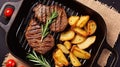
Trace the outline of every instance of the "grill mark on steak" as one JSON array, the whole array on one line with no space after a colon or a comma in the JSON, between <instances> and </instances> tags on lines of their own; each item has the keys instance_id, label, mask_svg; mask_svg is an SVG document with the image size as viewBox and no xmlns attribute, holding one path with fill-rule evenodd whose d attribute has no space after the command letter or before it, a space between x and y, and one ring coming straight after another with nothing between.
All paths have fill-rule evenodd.
<instances>
[{"instance_id":1,"label":"grill mark on steak","mask_svg":"<svg viewBox=\"0 0 120 67\"><path fill-rule=\"evenodd\" d=\"M54 26L56 31L57 26L57 21L59 21L59 19L58 18L59 16L57 17L56 22L54 22L55 23L55 26ZM55 10L57 13L58 7L57 6L55 6ZM50 28L50 29L52 29ZM58 13L59 14L59 13ZM52 25L51 25L52 26ZM52 30L51 31L52 31Z\"/></svg>"},{"instance_id":2,"label":"grill mark on steak","mask_svg":"<svg viewBox=\"0 0 120 67\"><path fill-rule=\"evenodd\" d=\"M55 43L53 36L50 34L47 35L43 40L42 42L41 39L42 35L41 34L42 32L40 24L45 24L48 18L50 18L51 15L53 11L56 11L58 13L58 17L57 18L52 21L54 22L50 25L49 29L50 27L50 31L56 32L60 32L64 30L66 27L68 23L67 16L64 9L61 7L55 5L49 6L44 5L40 4L37 5L37 6L33 8L33 10L35 14L35 19L31 19L31 20L28 27L27 28L25 34L26 40L27 38L28 43L33 49L34 50L39 53L44 54L48 52L50 50L51 50L54 45L54 41ZM38 20L39 22L39 23L37 22Z\"/></svg>"},{"instance_id":3,"label":"grill mark on steak","mask_svg":"<svg viewBox=\"0 0 120 67\"><path fill-rule=\"evenodd\" d=\"M27 28L25 34L26 40L27 38L28 43L33 49L34 50L39 53L44 54L50 50L51 50L54 45L54 39L52 35L48 34L43 40L42 42L41 39L41 31L42 33L41 28L39 24L40 23L38 23L33 19L31 19L31 20L28 27Z\"/></svg>"},{"instance_id":4,"label":"grill mark on steak","mask_svg":"<svg viewBox=\"0 0 120 67\"><path fill-rule=\"evenodd\" d=\"M29 37L28 38L32 37L36 37L40 36L41 38L40 34L41 35L39 31L38 33L35 34L37 35L27 34L25 35Z\"/></svg>"},{"instance_id":5,"label":"grill mark on steak","mask_svg":"<svg viewBox=\"0 0 120 67\"><path fill-rule=\"evenodd\" d=\"M34 34L39 33L40 29L34 29L36 30L31 30L27 31L26 35L27 34L32 34L30 35ZM41 33L41 32L40 31L40 33Z\"/></svg>"},{"instance_id":6,"label":"grill mark on steak","mask_svg":"<svg viewBox=\"0 0 120 67\"><path fill-rule=\"evenodd\" d=\"M42 17L42 22L46 23L46 15L45 17L46 13L46 9L45 8L47 7L43 6L42 9L42 15L41 19Z\"/></svg>"},{"instance_id":7,"label":"grill mark on steak","mask_svg":"<svg viewBox=\"0 0 120 67\"><path fill-rule=\"evenodd\" d=\"M37 35L26 35L27 37L27 39L31 39L36 38L34 39L41 38L40 34L35 34Z\"/></svg>"},{"instance_id":8,"label":"grill mark on steak","mask_svg":"<svg viewBox=\"0 0 120 67\"><path fill-rule=\"evenodd\" d=\"M62 19L62 13L63 13L62 11L60 18L60 23ZM61 22L60 24L60 30L61 28Z\"/></svg>"},{"instance_id":9,"label":"grill mark on steak","mask_svg":"<svg viewBox=\"0 0 120 67\"><path fill-rule=\"evenodd\" d=\"M29 30L41 29L40 28L40 26L38 25L32 25L30 29Z\"/></svg>"},{"instance_id":10,"label":"grill mark on steak","mask_svg":"<svg viewBox=\"0 0 120 67\"><path fill-rule=\"evenodd\" d=\"M40 22L45 23L46 23L47 20L50 16L53 11L55 11L59 14L58 15L57 19L55 19L54 24L53 22L50 26L50 30L54 32L59 32L63 31L66 27L68 23L67 16L65 11L64 8L54 5L49 6L43 5L41 6L41 4L39 4L35 7L34 7L33 11L35 12L35 16ZM37 7L40 6L42 7L39 8ZM41 11L42 13L44 15L41 15ZM43 8L43 9L42 10L42 8ZM36 15L37 15L37 16L36 17Z\"/></svg>"},{"instance_id":11,"label":"grill mark on steak","mask_svg":"<svg viewBox=\"0 0 120 67\"><path fill-rule=\"evenodd\" d=\"M54 10L54 7L56 6L51 6L48 8L50 8L50 12L51 14Z\"/></svg>"},{"instance_id":12,"label":"grill mark on steak","mask_svg":"<svg viewBox=\"0 0 120 67\"><path fill-rule=\"evenodd\" d=\"M38 17L41 16L41 11L38 9L41 9L42 5L42 4L38 5L33 9L33 11L37 11L35 15L36 18L37 16L39 20L42 20Z\"/></svg>"},{"instance_id":13,"label":"grill mark on steak","mask_svg":"<svg viewBox=\"0 0 120 67\"><path fill-rule=\"evenodd\" d=\"M57 7L58 10L60 10L56 12L58 12L58 16L56 20L56 22L52 23L50 27L51 31L54 31L59 32L60 28L61 29L60 25L61 21L60 23L62 11L61 8Z\"/></svg>"},{"instance_id":14,"label":"grill mark on steak","mask_svg":"<svg viewBox=\"0 0 120 67\"><path fill-rule=\"evenodd\" d=\"M40 4L36 6L33 10L33 11L37 11L39 8L40 10L40 8L42 4Z\"/></svg>"},{"instance_id":15,"label":"grill mark on steak","mask_svg":"<svg viewBox=\"0 0 120 67\"><path fill-rule=\"evenodd\" d=\"M48 34L46 38L44 38L43 42L39 41L37 42L38 44L36 45L42 45L40 46L35 47L37 48L32 48L35 50L41 53L42 54L44 54L54 46L55 45L51 45L49 44L54 44L54 40L53 36L49 35ZM50 49L50 47L51 47L51 48Z\"/></svg>"},{"instance_id":16,"label":"grill mark on steak","mask_svg":"<svg viewBox=\"0 0 120 67\"><path fill-rule=\"evenodd\" d=\"M67 26L67 22L68 22L66 13L62 7L62 13L61 20L62 24L61 22L60 27L61 29L65 29L66 27L64 26ZM65 16L66 16L66 17L65 18Z\"/></svg>"},{"instance_id":17,"label":"grill mark on steak","mask_svg":"<svg viewBox=\"0 0 120 67\"><path fill-rule=\"evenodd\" d=\"M32 25L28 27L28 30L31 30L40 29L40 26L38 25Z\"/></svg>"},{"instance_id":18,"label":"grill mark on steak","mask_svg":"<svg viewBox=\"0 0 120 67\"><path fill-rule=\"evenodd\" d=\"M41 11L40 17L39 17L41 21L42 22L43 22L43 18L42 20L43 14L43 4L41 8L39 11Z\"/></svg>"},{"instance_id":19,"label":"grill mark on steak","mask_svg":"<svg viewBox=\"0 0 120 67\"><path fill-rule=\"evenodd\" d=\"M50 13L54 12L52 11L57 11L57 7L55 6L50 6ZM53 22L50 26L50 30L51 28L52 25L56 30L56 23L54 22L57 22L57 17L56 20L55 18Z\"/></svg>"},{"instance_id":20,"label":"grill mark on steak","mask_svg":"<svg viewBox=\"0 0 120 67\"><path fill-rule=\"evenodd\" d=\"M47 5L46 7L46 11L47 17L46 15L47 18L45 19L48 19L50 16L50 9ZM46 21L47 21L48 20L46 20Z\"/></svg>"}]
</instances>

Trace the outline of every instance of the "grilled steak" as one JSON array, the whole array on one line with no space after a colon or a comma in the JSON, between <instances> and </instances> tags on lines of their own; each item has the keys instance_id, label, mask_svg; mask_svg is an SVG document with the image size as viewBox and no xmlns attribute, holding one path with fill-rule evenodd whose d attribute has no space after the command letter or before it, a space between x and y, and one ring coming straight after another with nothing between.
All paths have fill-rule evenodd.
<instances>
[{"instance_id":1,"label":"grilled steak","mask_svg":"<svg viewBox=\"0 0 120 67\"><path fill-rule=\"evenodd\" d=\"M54 39L52 35L48 34L43 40L42 42L41 39L41 28L39 24L33 19L32 19L29 24L28 28L26 30L25 36L28 42L28 43L33 49L34 50L39 53L44 54L50 50L51 50L54 45Z\"/></svg>"},{"instance_id":2,"label":"grilled steak","mask_svg":"<svg viewBox=\"0 0 120 67\"><path fill-rule=\"evenodd\" d=\"M56 18L54 21L50 26L50 30L54 32L59 32L63 31L66 27L68 23L67 16L64 9L58 6L53 5L55 6L48 6L40 4L39 4L35 7L34 7L33 11L35 12L35 16L40 22L45 23L46 23L47 20L50 16L53 11L56 11L58 14L57 20Z\"/></svg>"}]
</instances>

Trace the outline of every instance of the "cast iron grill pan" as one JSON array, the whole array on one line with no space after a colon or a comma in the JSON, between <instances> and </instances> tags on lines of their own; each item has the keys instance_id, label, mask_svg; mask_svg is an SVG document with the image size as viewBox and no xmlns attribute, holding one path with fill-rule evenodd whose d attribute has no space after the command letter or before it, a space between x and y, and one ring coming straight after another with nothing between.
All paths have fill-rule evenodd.
<instances>
[{"instance_id":1,"label":"cast iron grill pan","mask_svg":"<svg viewBox=\"0 0 120 67\"><path fill-rule=\"evenodd\" d=\"M37 4L38 6L38 3L46 5L50 6L48 5L55 5L60 6L64 8L66 12L68 17L74 15L78 15L78 12L76 12L73 10L69 8L68 8L60 3L53 1L47 0L49 1L44 0L43 2L40 1L34 4L30 10L28 15L25 21L26 22L21 23L17 31L16 35L20 44L21 44L21 46L25 51L29 53L30 51L31 53L32 48L29 46L27 41L25 37L26 27L28 27L29 23L31 18L34 18L34 14L33 9ZM55 40L55 44L59 43L58 39L59 41L59 37L60 33L50 32L50 34L52 34L54 36ZM52 53L54 49L50 51L46 54L45 53L46 58L51 58L50 61L50 62L54 63L53 58L52 60L52 55L49 54L53 54ZM79 60L82 62L83 65L86 61L87 60L81 60L83 59ZM90 49L89 51L90 53L92 49ZM22 27L23 26L25 27ZM22 29L23 28L25 29ZM22 31L24 32L21 32Z\"/></svg>"},{"instance_id":2,"label":"cast iron grill pan","mask_svg":"<svg viewBox=\"0 0 120 67\"><path fill-rule=\"evenodd\" d=\"M79 15L77 16L84 15L90 15L90 19L96 21L97 27L97 29L94 35L98 36L94 44L87 49L85 50L88 51L90 54L91 52L91 58L89 60L85 60L79 59L80 61L83 65L83 67L99 67L98 63L97 65L97 61L99 58L100 54L104 48L108 49L112 52L113 52L115 56L115 60L113 60L113 64L110 65L113 66L116 64L116 63L118 56L115 50L110 47L107 43L105 39L106 35L106 26L104 21L100 15L91 9L83 5L82 4L72 0L54 0L23 0L20 1L15 3L9 4L14 6L16 10L14 12L14 18L13 15L10 19L9 23L5 25L5 24L0 23L1 27L5 30L7 34L6 39L7 43L6 41L8 47L12 54L21 60L26 63L26 62L30 64L32 63L27 60L29 59L26 59L27 53L31 52L32 50L33 49L29 46L27 41L25 37L26 28L27 28L31 18L34 18L34 14L33 9L38 3L45 5L55 5L63 7L65 10L68 18L69 17L73 15ZM49 62L51 63L52 67L54 67L54 64L53 64L54 62L52 58L52 51L53 51L55 47L53 49L44 55ZM55 44L59 43L59 37L60 33L49 32L54 36L55 40ZM72 67L72 65L68 66L71 67ZM33 66L33 63L32 64Z\"/></svg>"}]
</instances>

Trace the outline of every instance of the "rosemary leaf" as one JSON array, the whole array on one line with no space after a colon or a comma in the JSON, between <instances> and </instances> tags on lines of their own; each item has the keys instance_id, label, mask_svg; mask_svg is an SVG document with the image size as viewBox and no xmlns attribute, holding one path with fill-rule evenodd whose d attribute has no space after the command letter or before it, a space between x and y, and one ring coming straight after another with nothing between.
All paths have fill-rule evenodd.
<instances>
[{"instance_id":1,"label":"rosemary leaf","mask_svg":"<svg viewBox=\"0 0 120 67\"><path fill-rule=\"evenodd\" d=\"M42 65L40 64L33 64L36 65ZM43 65L43 67L44 67L44 66Z\"/></svg>"},{"instance_id":2,"label":"rosemary leaf","mask_svg":"<svg viewBox=\"0 0 120 67\"><path fill-rule=\"evenodd\" d=\"M33 59L35 59L34 55L32 54L30 54L26 57Z\"/></svg>"},{"instance_id":3,"label":"rosemary leaf","mask_svg":"<svg viewBox=\"0 0 120 67\"><path fill-rule=\"evenodd\" d=\"M33 51L33 55L37 58L38 58L36 53L34 52L36 51Z\"/></svg>"},{"instance_id":4,"label":"rosemary leaf","mask_svg":"<svg viewBox=\"0 0 120 67\"><path fill-rule=\"evenodd\" d=\"M39 63L39 61L32 60L28 60L36 63Z\"/></svg>"},{"instance_id":5,"label":"rosemary leaf","mask_svg":"<svg viewBox=\"0 0 120 67\"><path fill-rule=\"evenodd\" d=\"M47 32L46 31L45 36L47 36L49 32Z\"/></svg>"},{"instance_id":6,"label":"rosemary leaf","mask_svg":"<svg viewBox=\"0 0 120 67\"><path fill-rule=\"evenodd\" d=\"M32 53L29 53L27 56L27 57L29 60L30 61L35 63L35 65L39 65L43 67L51 67L49 63L47 61L42 55L38 56L35 51L32 51Z\"/></svg>"},{"instance_id":7,"label":"rosemary leaf","mask_svg":"<svg viewBox=\"0 0 120 67\"><path fill-rule=\"evenodd\" d=\"M52 22L58 15L58 14L55 10L54 12L52 12L51 16L50 16L48 20L47 18L47 21L45 25L42 25L42 35L41 40L42 42L43 38L47 36L49 32L49 26Z\"/></svg>"}]
</instances>

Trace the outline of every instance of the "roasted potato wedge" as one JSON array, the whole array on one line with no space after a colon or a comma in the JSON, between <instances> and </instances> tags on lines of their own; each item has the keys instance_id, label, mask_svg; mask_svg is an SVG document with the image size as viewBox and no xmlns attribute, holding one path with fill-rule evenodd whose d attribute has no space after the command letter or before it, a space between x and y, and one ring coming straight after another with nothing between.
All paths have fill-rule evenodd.
<instances>
[{"instance_id":1,"label":"roasted potato wedge","mask_svg":"<svg viewBox=\"0 0 120 67\"><path fill-rule=\"evenodd\" d=\"M58 57L57 59L54 55L53 58L55 62L55 66L58 67L63 67L65 65L61 63L58 59Z\"/></svg>"},{"instance_id":2,"label":"roasted potato wedge","mask_svg":"<svg viewBox=\"0 0 120 67\"><path fill-rule=\"evenodd\" d=\"M72 65L76 67L77 65L77 67L82 65L76 56L74 56L70 51L70 55L68 56L70 56L70 60L72 64Z\"/></svg>"},{"instance_id":3,"label":"roasted potato wedge","mask_svg":"<svg viewBox=\"0 0 120 67\"><path fill-rule=\"evenodd\" d=\"M80 17L78 16L72 16L68 19L69 25L74 26L75 26Z\"/></svg>"},{"instance_id":4,"label":"roasted potato wedge","mask_svg":"<svg viewBox=\"0 0 120 67\"><path fill-rule=\"evenodd\" d=\"M81 49L75 45L73 45L71 51L76 57L83 59L89 59L91 57L90 53L89 53L86 51Z\"/></svg>"},{"instance_id":5,"label":"roasted potato wedge","mask_svg":"<svg viewBox=\"0 0 120 67\"><path fill-rule=\"evenodd\" d=\"M62 67L64 66L60 66L55 64L55 67Z\"/></svg>"},{"instance_id":6,"label":"roasted potato wedge","mask_svg":"<svg viewBox=\"0 0 120 67\"><path fill-rule=\"evenodd\" d=\"M88 35L93 35L91 34L95 33L96 29L97 29L97 25L96 25L95 21L91 20L89 22L88 20L87 29Z\"/></svg>"},{"instance_id":7,"label":"roasted potato wedge","mask_svg":"<svg viewBox=\"0 0 120 67\"><path fill-rule=\"evenodd\" d=\"M68 66L69 64L69 63L62 51L59 49L55 49L57 50L53 52L53 58L55 62L56 65L60 66ZM62 64L63 64L64 65L62 65Z\"/></svg>"},{"instance_id":8,"label":"roasted potato wedge","mask_svg":"<svg viewBox=\"0 0 120 67\"><path fill-rule=\"evenodd\" d=\"M72 30L76 33L85 37L89 36L88 35L88 33L84 30L80 28L76 27L72 28Z\"/></svg>"},{"instance_id":9,"label":"roasted potato wedge","mask_svg":"<svg viewBox=\"0 0 120 67\"><path fill-rule=\"evenodd\" d=\"M91 16L85 15L87 16L81 16L79 20L76 24L76 26L81 28L85 26L90 17Z\"/></svg>"},{"instance_id":10,"label":"roasted potato wedge","mask_svg":"<svg viewBox=\"0 0 120 67\"><path fill-rule=\"evenodd\" d=\"M75 35L74 39L71 40L71 43L74 44L83 43L81 42L85 41L86 38L82 36L77 34L78 35Z\"/></svg>"},{"instance_id":11,"label":"roasted potato wedge","mask_svg":"<svg viewBox=\"0 0 120 67\"><path fill-rule=\"evenodd\" d=\"M74 38L75 34L75 32L71 30L67 30L69 31L62 32L60 36L60 40L63 41L72 40Z\"/></svg>"},{"instance_id":12,"label":"roasted potato wedge","mask_svg":"<svg viewBox=\"0 0 120 67\"><path fill-rule=\"evenodd\" d=\"M64 43L65 47L69 50L71 47L72 46L70 42L69 41L65 41Z\"/></svg>"},{"instance_id":13,"label":"roasted potato wedge","mask_svg":"<svg viewBox=\"0 0 120 67\"><path fill-rule=\"evenodd\" d=\"M79 44L76 45L81 49L85 49L92 45L95 41L96 40L96 36L91 36L89 37L83 42Z\"/></svg>"},{"instance_id":14,"label":"roasted potato wedge","mask_svg":"<svg viewBox=\"0 0 120 67\"><path fill-rule=\"evenodd\" d=\"M57 44L57 47L62 50L63 53L68 54L69 54L69 50L62 44Z\"/></svg>"}]
</instances>

